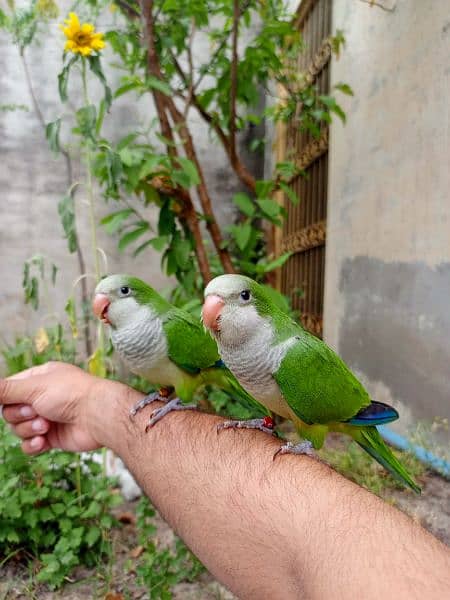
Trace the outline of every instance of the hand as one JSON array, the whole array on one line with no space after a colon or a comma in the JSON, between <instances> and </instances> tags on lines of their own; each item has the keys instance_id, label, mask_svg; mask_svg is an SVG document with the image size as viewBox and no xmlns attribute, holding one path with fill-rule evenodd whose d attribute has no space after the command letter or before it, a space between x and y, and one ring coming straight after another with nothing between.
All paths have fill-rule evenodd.
<instances>
[{"instance_id":1,"label":"hand","mask_svg":"<svg viewBox=\"0 0 450 600\"><path fill-rule=\"evenodd\" d=\"M36 454L54 448L58 448L69 451L86 451L96 449L102 445L92 425L95 419L89 418L94 404L111 396L110 388L121 384L97 378L72 365L56 362L50 362L44 365L32 368L0 381L0 403L3 407L3 415L6 421L10 423L14 433L23 439L22 450L28 454Z\"/></svg>"}]
</instances>

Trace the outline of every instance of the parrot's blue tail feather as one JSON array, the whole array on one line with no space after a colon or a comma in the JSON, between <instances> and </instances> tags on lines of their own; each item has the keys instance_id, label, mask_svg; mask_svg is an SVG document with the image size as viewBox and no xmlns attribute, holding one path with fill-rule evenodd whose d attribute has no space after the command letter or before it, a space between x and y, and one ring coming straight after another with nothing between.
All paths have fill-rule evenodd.
<instances>
[{"instance_id":1,"label":"parrot's blue tail feather","mask_svg":"<svg viewBox=\"0 0 450 600\"><path fill-rule=\"evenodd\" d=\"M397 420L399 416L398 412L390 406L382 402L372 401L370 405L364 408L348 421L349 424L359 426L379 425L388 423Z\"/></svg>"}]
</instances>

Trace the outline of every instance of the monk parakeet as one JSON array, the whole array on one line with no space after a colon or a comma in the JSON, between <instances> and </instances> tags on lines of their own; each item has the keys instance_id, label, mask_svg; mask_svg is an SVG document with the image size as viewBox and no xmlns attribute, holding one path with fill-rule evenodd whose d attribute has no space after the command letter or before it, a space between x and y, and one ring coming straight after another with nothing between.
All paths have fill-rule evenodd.
<instances>
[{"instance_id":1,"label":"monk parakeet","mask_svg":"<svg viewBox=\"0 0 450 600\"><path fill-rule=\"evenodd\" d=\"M212 280L205 289L205 300L202 313L203 321L217 341L220 354L224 362L245 389L258 401L275 413L293 421L300 436L310 441L316 449L321 447L329 431L340 432L350 436L397 479L420 494L420 489L403 466L392 453L377 430L376 425L388 423L398 418L398 413L391 406L371 400L365 389L337 354L322 341L305 330L274 304L264 287L251 279L240 275L223 275ZM281 453L301 453L306 446L293 444L281 447Z\"/></svg>"},{"instance_id":2,"label":"monk parakeet","mask_svg":"<svg viewBox=\"0 0 450 600\"><path fill-rule=\"evenodd\" d=\"M240 385L220 359L216 343L197 320L189 313L173 306L151 287L139 279L126 275L111 275L101 280L96 288L93 303L93 310L97 317L109 326L111 340L115 349L132 372L145 378L152 384L175 390L176 398L171 399L164 407L154 412L148 426L152 426L170 411L197 407L192 404L183 404L191 401L195 391L203 385L214 384L233 395L239 401L259 414L267 413ZM146 396L131 410L132 415L155 399L168 400L160 392ZM269 431L273 427L271 419L267 417L266 424Z\"/></svg>"}]
</instances>

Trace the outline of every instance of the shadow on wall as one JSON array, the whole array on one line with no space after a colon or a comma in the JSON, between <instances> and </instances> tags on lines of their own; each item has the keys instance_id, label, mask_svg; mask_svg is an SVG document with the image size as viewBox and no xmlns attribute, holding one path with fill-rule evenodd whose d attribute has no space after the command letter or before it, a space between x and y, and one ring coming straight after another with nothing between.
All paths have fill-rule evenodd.
<instances>
[{"instance_id":1,"label":"shadow on wall","mask_svg":"<svg viewBox=\"0 0 450 600\"><path fill-rule=\"evenodd\" d=\"M360 256L344 261L340 279L340 292L345 300L345 311L339 333L339 353L352 367L359 370L372 380L382 382L389 387L393 398L409 406L417 418L450 417L450 263L442 263L434 268L421 263L384 262L374 258Z\"/></svg>"}]
</instances>

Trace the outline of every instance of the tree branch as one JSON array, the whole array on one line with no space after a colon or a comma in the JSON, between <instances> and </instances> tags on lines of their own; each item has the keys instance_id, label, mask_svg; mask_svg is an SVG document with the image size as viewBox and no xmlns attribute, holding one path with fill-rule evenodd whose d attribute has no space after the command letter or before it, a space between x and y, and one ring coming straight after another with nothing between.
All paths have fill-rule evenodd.
<instances>
[{"instance_id":1,"label":"tree branch","mask_svg":"<svg viewBox=\"0 0 450 600\"><path fill-rule=\"evenodd\" d=\"M183 197L184 207L184 215L189 228L193 236L195 244L195 252L202 277L206 284L212 278L209 263L198 220L191 196L188 192L184 191ZM153 15L153 0L141 0L141 8L144 25L145 38L148 53L147 62L148 71L153 75L162 80L162 77L155 45L155 37ZM153 96L157 110L161 128L161 134L171 142L167 146L167 153L176 160L177 152L174 142L174 137L166 111L167 104L165 96L157 90L153 90Z\"/></svg>"},{"instance_id":2,"label":"tree branch","mask_svg":"<svg viewBox=\"0 0 450 600\"><path fill-rule=\"evenodd\" d=\"M201 105L195 91L192 91L190 102L196 109L205 122L209 124L216 133L230 161L231 166L240 180L254 193L256 188L256 181L254 177L242 162L236 151L232 156L230 140L218 122ZM186 76L177 59L171 51L171 56L176 70L186 87L188 87L188 82ZM185 97L183 101L187 101Z\"/></svg>"}]
</instances>

